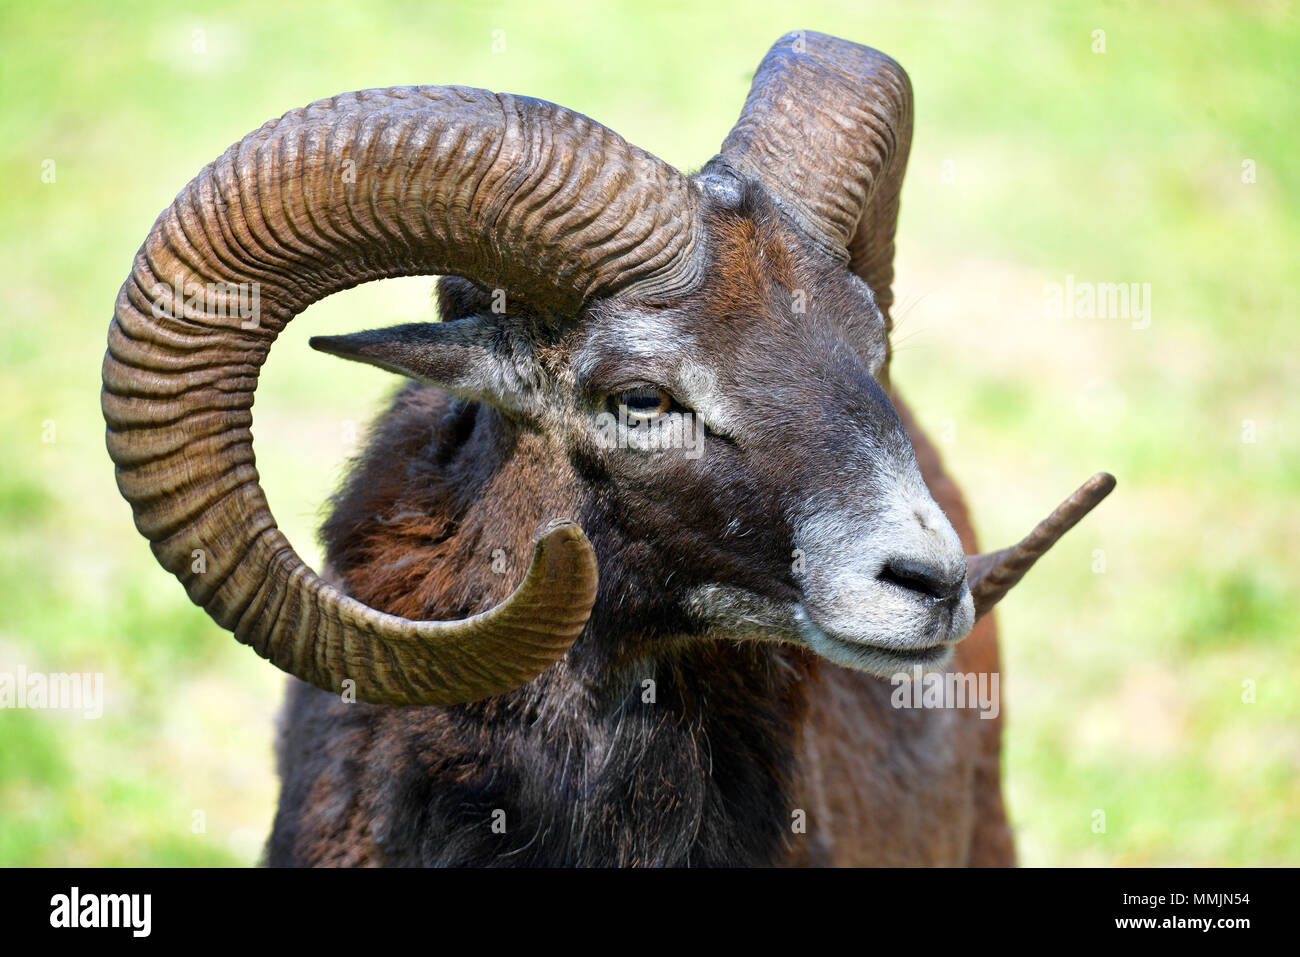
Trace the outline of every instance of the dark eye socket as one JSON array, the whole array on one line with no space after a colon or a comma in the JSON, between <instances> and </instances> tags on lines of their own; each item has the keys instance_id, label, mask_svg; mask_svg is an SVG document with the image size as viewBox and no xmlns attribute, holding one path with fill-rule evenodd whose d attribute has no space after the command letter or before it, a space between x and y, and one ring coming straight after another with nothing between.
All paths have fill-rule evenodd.
<instances>
[{"instance_id":1,"label":"dark eye socket","mask_svg":"<svg viewBox=\"0 0 1300 957\"><path fill-rule=\"evenodd\" d=\"M607 399L607 407L610 412L633 422L649 422L670 411L680 408L671 395L663 389L651 386L639 386L610 394Z\"/></svg>"}]
</instances>

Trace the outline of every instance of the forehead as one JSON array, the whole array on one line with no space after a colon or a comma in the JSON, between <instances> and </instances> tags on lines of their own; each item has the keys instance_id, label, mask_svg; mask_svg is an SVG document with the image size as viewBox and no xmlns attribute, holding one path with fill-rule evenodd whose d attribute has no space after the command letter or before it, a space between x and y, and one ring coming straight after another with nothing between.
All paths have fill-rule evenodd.
<instances>
[{"instance_id":1,"label":"forehead","mask_svg":"<svg viewBox=\"0 0 1300 957\"><path fill-rule=\"evenodd\" d=\"M770 367L815 369L834 357L854 356L873 369L883 360L885 348L884 323L870 290L860 279L813 248L782 218L758 201L741 210L713 209L705 218L710 264L703 282L693 294L667 307L652 308L632 303L608 302L583 325L582 343L574 355L574 372L580 380L606 377L620 367L633 363L659 375L666 386L665 373L683 364L713 368L721 377L760 375Z\"/></svg>"}]
</instances>

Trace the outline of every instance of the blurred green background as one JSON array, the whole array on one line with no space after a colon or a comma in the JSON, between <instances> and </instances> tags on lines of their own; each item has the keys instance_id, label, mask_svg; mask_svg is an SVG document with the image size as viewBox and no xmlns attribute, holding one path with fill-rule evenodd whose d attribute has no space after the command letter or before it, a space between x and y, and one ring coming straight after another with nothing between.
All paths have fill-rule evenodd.
<instances>
[{"instance_id":1,"label":"blurred green background","mask_svg":"<svg viewBox=\"0 0 1300 957\"><path fill-rule=\"evenodd\" d=\"M0 865L254 864L277 796L270 748L283 677L215 627L154 562L114 487L99 408L99 368L114 297L154 217L205 163L271 116L343 90L402 84L463 84L551 99L588 114L684 169L709 159L738 113L756 64L787 29L814 28L884 49L911 72L918 122L899 235L896 380L964 487L986 547L1014 541L1085 477L1104 467L1120 477L1119 490L1002 605L1007 794L1024 864L1300 864L1300 715L1296 553L1300 545L1300 335L1297 331L1297 16L1290 4L1181 2L1050 5L1015 3L652 3L615 9L581 2L454 5L432 2L275 4L5 3L0 14L0 288L4 289L0 392L0 670L104 672L106 714L98 721L60 712L0 710ZM289 329L264 372L256 409L257 460L280 524L313 564L319 511L363 429L395 384L378 372L311 353L306 335L433 317L428 278L367 285L319 304ZM1150 322L1050 317L1044 288L1073 281L1150 283Z\"/></svg>"}]
</instances>

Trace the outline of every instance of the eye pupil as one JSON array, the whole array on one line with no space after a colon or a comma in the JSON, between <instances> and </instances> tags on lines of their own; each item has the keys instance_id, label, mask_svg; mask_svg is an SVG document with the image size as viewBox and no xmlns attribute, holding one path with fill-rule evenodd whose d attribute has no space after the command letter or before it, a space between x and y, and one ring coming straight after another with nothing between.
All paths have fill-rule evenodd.
<instances>
[{"instance_id":1,"label":"eye pupil","mask_svg":"<svg viewBox=\"0 0 1300 957\"><path fill-rule=\"evenodd\" d=\"M617 410L633 420L645 420L652 419L669 411L673 404L672 397L664 390L648 387L643 387L623 391L610 397L610 404L617 407Z\"/></svg>"},{"instance_id":2,"label":"eye pupil","mask_svg":"<svg viewBox=\"0 0 1300 957\"><path fill-rule=\"evenodd\" d=\"M646 390L625 393L624 404L632 411L657 411L661 404L661 397L659 393Z\"/></svg>"}]
</instances>

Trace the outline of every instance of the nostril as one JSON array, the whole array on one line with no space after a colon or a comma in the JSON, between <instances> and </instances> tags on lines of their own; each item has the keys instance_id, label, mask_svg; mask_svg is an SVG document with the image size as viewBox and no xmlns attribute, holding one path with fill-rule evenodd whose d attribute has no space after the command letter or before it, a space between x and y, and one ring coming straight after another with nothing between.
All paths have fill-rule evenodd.
<instances>
[{"instance_id":1,"label":"nostril","mask_svg":"<svg viewBox=\"0 0 1300 957\"><path fill-rule=\"evenodd\" d=\"M959 596L963 584L962 580L954 581L935 566L907 558L894 558L887 561L878 574L876 579L939 601L947 600Z\"/></svg>"}]
</instances>

